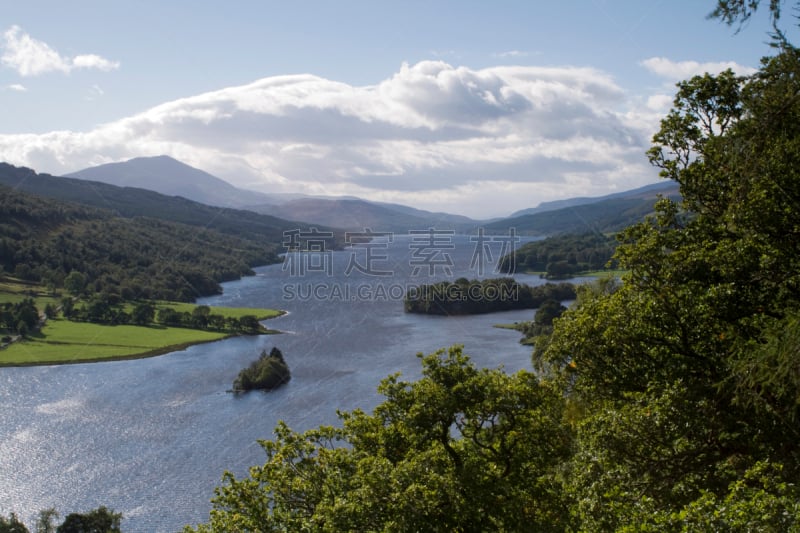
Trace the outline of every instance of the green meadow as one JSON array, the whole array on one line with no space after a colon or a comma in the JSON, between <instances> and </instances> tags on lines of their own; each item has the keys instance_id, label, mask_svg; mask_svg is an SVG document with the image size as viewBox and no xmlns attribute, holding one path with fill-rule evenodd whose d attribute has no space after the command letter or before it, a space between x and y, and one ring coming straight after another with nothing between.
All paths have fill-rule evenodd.
<instances>
[{"instance_id":1,"label":"green meadow","mask_svg":"<svg viewBox=\"0 0 800 533\"><path fill-rule=\"evenodd\" d=\"M113 326L74 322L61 319L49 320L43 331L33 334L29 338L12 344L0 352L0 365L23 365L98 361L151 356L181 349L193 344L213 341L228 337L226 333L158 326L146 327L123 325Z\"/></svg>"},{"instance_id":2,"label":"green meadow","mask_svg":"<svg viewBox=\"0 0 800 533\"><path fill-rule=\"evenodd\" d=\"M231 336L232 333L156 325L143 326L125 325L106 325L50 318L42 329L0 350L0 366L73 363L148 357L179 350L194 344L216 341ZM0 279L0 303L10 302L14 303L26 298L33 298L40 312L49 303L60 305L60 297L49 294L39 285L25 283L15 279ZM249 314L263 320L280 316L284 312L272 309L211 307L209 312L229 318L240 318ZM162 301L157 301L152 303L156 309L168 307L180 312L192 313L198 304ZM130 312L135 304L125 303L126 311Z\"/></svg>"}]
</instances>

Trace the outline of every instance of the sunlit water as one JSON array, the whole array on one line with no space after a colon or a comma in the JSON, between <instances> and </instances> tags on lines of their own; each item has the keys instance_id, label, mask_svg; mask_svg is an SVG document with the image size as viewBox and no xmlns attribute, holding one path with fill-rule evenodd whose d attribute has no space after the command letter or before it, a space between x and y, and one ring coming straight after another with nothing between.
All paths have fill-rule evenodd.
<instances>
[{"instance_id":1,"label":"sunlit water","mask_svg":"<svg viewBox=\"0 0 800 533\"><path fill-rule=\"evenodd\" d=\"M332 252L312 259L310 273L278 265L259 268L256 276L226 284L224 294L203 301L211 305L282 308L290 312L266 325L287 332L282 335L234 338L152 358L119 362L20 368L0 368L0 513L16 512L30 526L39 510L55 506L62 514L106 506L124 514L123 531L174 531L207 519L213 492L225 469L244 476L249 466L263 462L264 455L256 440L270 437L278 419L299 430L337 422L335 409L372 408L380 399L375 390L382 377L398 371L411 380L421 374L417 352L430 352L459 342L480 366L503 366L510 371L530 367L530 349L519 344L519 332L493 328L493 324L531 319L531 310L462 317L436 317L405 314L393 291L409 282L430 282L427 267L411 278L409 238L397 238L385 249L373 250L386 258L371 263L372 270L391 271L393 276L343 275L353 257L365 265L365 249ZM277 391L236 396L226 392L240 369L275 344L281 349L292 371L292 382ZM457 249L448 251L452 260L452 276L478 277L477 265L470 266L476 246L465 237L453 237ZM521 282L541 283L533 276L516 276ZM489 262L483 277L494 275ZM493 259L497 259L499 244L494 243ZM436 277L448 277L437 266ZM309 287L318 292L307 299Z\"/></svg>"}]
</instances>

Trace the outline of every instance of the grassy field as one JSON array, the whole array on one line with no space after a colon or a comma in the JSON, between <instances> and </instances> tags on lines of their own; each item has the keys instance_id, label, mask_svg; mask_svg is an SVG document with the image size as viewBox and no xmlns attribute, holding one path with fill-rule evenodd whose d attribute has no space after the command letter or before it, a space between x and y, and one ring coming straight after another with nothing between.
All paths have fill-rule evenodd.
<instances>
[{"instance_id":1,"label":"grassy field","mask_svg":"<svg viewBox=\"0 0 800 533\"><path fill-rule=\"evenodd\" d=\"M13 343L0 351L0 366L72 363L147 357L179 350L194 344L209 342L228 337L229 333L152 325L146 327L127 325L113 326L70 321L62 319L50 319L42 330L33 334L29 338ZM47 303L60 304L60 298L48 295L42 286L26 283L13 279L3 278L0 282L0 303L15 302L32 297L41 311ZM227 318L251 315L263 320L280 316L284 312L270 309L211 307L211 314L222 315ZM197 304L159 301L153 303L157 309L170 307L179 312L192 312ZM126 304L126 311L130 312L134 304ZM276 331L267 330L270 334Z\"/></svg>"},{"instance_id":2,"label":"grassy field","mask_svg":"<svg viewBox=\"0 0 800 533\"><path fill-rule=\"evenodd\" d=\"M96 361L157 355L181 349L189 345L221 339L227 337L225 333L166 327L141 327L125 325L113 326L74 322L61 319L50 320L42 332L35 334L28 339L14 343L0 352L0 365L22 365Z\"/></svg>"},{"instance_id":3,"label":"grassy field","mask_svg":"<svg viewBox=\"0 0 800 533\"><path fill-rule=\"evenodd\" d=\"M251 315L255 316L260 320L264 320L282 315L282 311L270 309L246 308L214 307L210 307L212 314L220 314L228 318L241 318L242 316ZM172 308L178 312L186 312L191 313L198 304L162 301L158 301L153 303L157 309L168 307Z\"/></svg>"},{"instance_id":4,"label":"grassy field","mask_svg":"<svg viewBox=\"0 0 800 533\"><path fill-rule=\"evenodd\" d=\"M0 304L9 302L16 303L27 298L33 298L36 303L37 308L43 309L49 303L56 305L60 302L60 298L47 293L46 289L36 284L27 283L16 279L4 278L0 280Z\"/></svg>"}]
</instances>

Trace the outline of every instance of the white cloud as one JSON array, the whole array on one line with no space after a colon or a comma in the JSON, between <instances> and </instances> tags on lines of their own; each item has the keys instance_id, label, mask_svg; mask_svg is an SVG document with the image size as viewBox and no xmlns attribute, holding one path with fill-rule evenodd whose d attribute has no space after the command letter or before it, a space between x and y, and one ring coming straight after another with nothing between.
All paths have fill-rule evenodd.
<instances>
[{"instance_id":1,"label":"white cloud","mask_svg":"<svg viewBox=\"0 0 800 533\"><path fill-rule=\"evenodd\" d=\"M627 189L655 181L656 175L644 155L660 117L644 103L638 106L606 73L589 68L498 67L476 70L435 61L402 66L392 77L372 86L354 86L309 75L272 77L170 102L86 132L59 131L38 135L0 135L0 152L10 162L57 174L101 163L146 155L167 154L240 185L269 192L301 192L317 194L349 194L377 200L407 202L423 208L457 212L479 217L502 215L558 197L581 196Z\"/></svg>"},{"instance_id":2,"label":"white cloud","mask_svg":"<svg viewBox=\"0 0 800 533\"><path fill-rule=\"evenodd\" d=\"M28 90L27 89L24 85L20 84L10 84L5 87L6 89L18 92L25 92Z\"/></svg>"},{"instance_id":3,"label":"white cloud","mask_svg":"<svg viewBox=\"0 0 800 533\"><path fill-rule=\"evenodd\" d=\"M667 79L670 81L677 81L689 79L696 75L702 75L707 72L713 74L717 74L727 69L731 69L734 72L740 75L749 75L754 73L756 69L744 66L731 61L725 62L710 62L702 63L694 61L681 61L677 62L661 57L652 57L641 62L642 66L659 76Z\"/></svg>"},{"instance_id":4,"label":"white cloud","mask_svg":"<svg viewBox=\"0 0 800 533\"><path fill-rule=\"evenodd\" d=\"M109 71L118 69L121 63L108 60L100 56L93 54L77 55L72 61L72 66L75 68L96 69L104 71Z\"/></svg>"},{"instance_id":5,"label":"white cloud","mask_svg":"<svg viewBox=\"0 0 800 533\"><path fill-rule=\"evenodd\" d=\"M509 50L511 51L506 51L493 54L494 57L503 58L519 58L526 57L530 55L528 52L517 50Z\"/></svg>"},{"instance_id":6,"label":"white cloud","mask_svg":"<svg viewBox=\"0 0 800 533\"><path fill-rule=\"evenodd\" d=\"M14 69L23 77L35 76L51 72L57 72L68 73L75 69L98 69L106 71L119 68L120 64L93 54L79 55L73 58L66 57L61 55L47 44L32 37L26 33L18 26L14 25L4 33L3 53L0 57L0 61L4 66Z\"/></svg>"}]
</instances>

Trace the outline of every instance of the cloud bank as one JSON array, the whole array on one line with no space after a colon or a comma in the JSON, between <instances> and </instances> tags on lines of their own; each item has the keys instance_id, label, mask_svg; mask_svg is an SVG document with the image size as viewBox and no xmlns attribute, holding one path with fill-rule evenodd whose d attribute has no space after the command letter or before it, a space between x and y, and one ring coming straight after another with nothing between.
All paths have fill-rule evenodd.
<instances>
[{"instance_id":1,"label":"cloud bank","mask_svg":"<svg viewBox=\"0 0 800 533\"><path fill-rule=\"evenodd\" d=\"M219 176L239 186L269 192L298 192L333 195L346 194L483 217L499 216L555 198L604 194L653 182L657 177L644 155L659 118L645 101L638 105L608 74L591 68L506 66L475 70L438 61L425 61L412 65L404 64L392 77L372 86L355 86L310 75L277 76L166 103L87 132L60 131L43 134L0 135L0 152L5 160L59 175L93 165L140 156L167 154ZM40 72L43 66L26 65L27 72Z\"/></svg>"},{"instance_id":2,"label":"cloud bank","mask_svg":"<svg viewBox=\"0 0 800 533\"><path fill-rule=\"evenodd\" d=\"M654 73L670 81L676 82L682 80L691 78L697 75L702 75L706 73L717 74L725 70L730 69L735 73L741 75L750 75L756 72L756 69L740 65L732 61L724 62L710 62L702 63L694 61L681 61L677 62L661 57L653 57L642 61L642 66Z\"/></svg>"},{"instance_id":3,"label":"cloud bank","mask_svg":"<svg viewBox=\"0 0 800 533\"><path fill-rule=\"evenodd\" d=\"M16 70L18 74L24 77L35 76L51 72L57 72L68 73L76 69L98 69L104 71L119 69L120 64L97 55L93 54L78 55L72 58L63 56L47 44L31 37L18 26L14 25L4 32L3 54L0 58L0 63L9 68Z\"/></svg>"}]
</instances>

